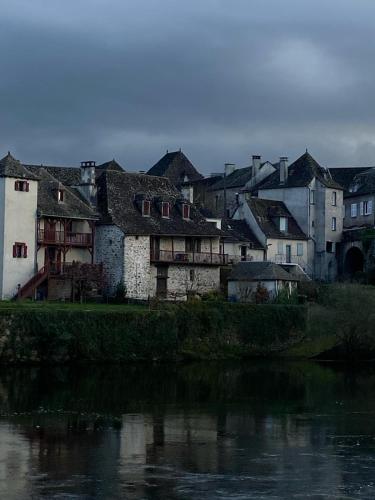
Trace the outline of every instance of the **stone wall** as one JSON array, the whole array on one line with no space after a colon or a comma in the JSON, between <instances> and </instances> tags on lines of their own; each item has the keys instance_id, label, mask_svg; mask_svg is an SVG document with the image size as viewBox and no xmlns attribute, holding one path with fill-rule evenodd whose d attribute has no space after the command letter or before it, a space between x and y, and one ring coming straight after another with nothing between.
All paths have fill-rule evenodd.
<instances>
[{"instance_id":1,"label":"stone wall","mask_svg":"<svg viewBox=\"0 0 375 500\"><path fill-rule=\"evenodd\" d=\"M143 300L147 300L151 294L150 285L150 236L125 236L124 253L124 282L127 292L127 297Z\"/></svg>"},{"instance_id":2,"label":"stone wall","mask_svg":"<svg viewBox=\"0 0 375 500\"><path fill-rule=\"evenodd\" d=\"M100 225L96 227L95 240L95 263L102 263L105 277L105 287L106 293L110 294L114 293L118 284L124 281L124 234L117 226L111 225Z\"/></svg>"}]
</instances>

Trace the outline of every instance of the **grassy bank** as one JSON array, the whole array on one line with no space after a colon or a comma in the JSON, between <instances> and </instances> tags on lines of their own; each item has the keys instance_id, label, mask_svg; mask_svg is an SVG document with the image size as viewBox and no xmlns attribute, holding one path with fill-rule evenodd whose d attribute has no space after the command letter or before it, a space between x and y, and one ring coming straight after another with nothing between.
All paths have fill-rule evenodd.
<instances>
[{"instance_id":1,"label":"grassy bank","mask_svg":"<svg viewBox=\"0 0 375 500\"><path fill-rule=\"evenodd\" d=\"M231 304L219 302L170 305L157 310L150 310L145 306L119 305L77 305L71 304L1 303L0 308L0 362L23 362L27 361L42 362L89 361L105 362L135 360L168 360L184 358L216 359L249 356L264 356L277 353L300 342L305 335L306 307L287 305L253 305Z\"/></svg>"}]
</instances>

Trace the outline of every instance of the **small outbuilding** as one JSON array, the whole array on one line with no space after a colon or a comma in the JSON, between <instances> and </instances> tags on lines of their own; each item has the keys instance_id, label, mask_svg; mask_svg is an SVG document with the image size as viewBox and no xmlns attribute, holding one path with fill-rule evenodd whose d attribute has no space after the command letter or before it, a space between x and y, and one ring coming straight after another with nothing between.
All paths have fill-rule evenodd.
<instances>
[{"instance_id":1,"label":"small outbuilding","mask_svg":"<svg viewBox=\"0 0 375 500\"><path fill-rule=\"evenodd\" d=\"M285 290L290 294L297 286L299 278L287 272L279 265L272 262L264 261L254 262L240 262L234 266L228 278L228 300L236 302L266 302L275 299L281 290Z\"/></svg>"}]
</instances>

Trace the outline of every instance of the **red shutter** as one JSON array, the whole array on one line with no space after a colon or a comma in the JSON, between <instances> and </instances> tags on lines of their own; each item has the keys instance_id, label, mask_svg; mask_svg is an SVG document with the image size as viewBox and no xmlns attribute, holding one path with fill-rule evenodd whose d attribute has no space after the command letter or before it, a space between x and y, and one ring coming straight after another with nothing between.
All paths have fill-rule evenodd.
<instances>
[{"instance_id":1,"label":"red shutter","mask_svg":"<svg viewBox=\"0 0 375 500\"><path fill-rule=\"evenodd\" d=\"M189 219L190 217L190 206L186 204L184 204L183 207L183 218L185 219Z\"/></svg>"},{"instance_id":2,"label":"red shutter","mask_svg":"<svg viewBox=\"0 0 375 500\"><path fill-rule=\"evenodd\" d=\"M17 256L17 249L15 243L13 246L13 258L16 258Z\"/></svg>"},{"instance_id":3,"label":"red shutter","mask_svg":"<svg viewBox=\"0 0 375 500\"><path fill-rule=\"evenodd\" d=\"M27 258L27 251L28 249L26 244L24 244L23 247L23 257L26 258Z\"/></svg>"},{"instance_id":4,"label":"red shutter","mask_svg":"<svg viewBox=\"0 0 375 500\"><path fill-rule=\"evenodd\" d=\"M26 182L26 192L29 192L29 184L30 183Z\"/></svg>"}]
</instances>

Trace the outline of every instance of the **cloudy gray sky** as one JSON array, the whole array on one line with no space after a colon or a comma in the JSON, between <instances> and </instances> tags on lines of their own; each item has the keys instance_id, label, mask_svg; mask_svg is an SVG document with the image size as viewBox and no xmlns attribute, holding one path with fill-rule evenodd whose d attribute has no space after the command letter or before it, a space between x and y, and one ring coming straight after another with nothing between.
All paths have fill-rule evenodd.
<instances>
[{"instance_id":1,"label":"cloudy gray sky","mask_svg":"<svg viewBox=\"0 0 375 500\"><path fill-rule=\"evenodd\" d=\"M10 150L24 162L76 165L82 160L92 159L101 162L115 157L128 170L148 169L168 150L181 148L203 173L220 170L225 162L233 162L245 167L253 153L272 161L285 154L293 160L307 148L322 165L375 165L375 41L375 0L12 0L0 0L0 156Z\"/></svg>"}]
</instances>

